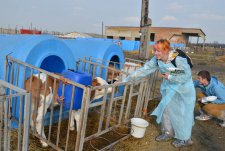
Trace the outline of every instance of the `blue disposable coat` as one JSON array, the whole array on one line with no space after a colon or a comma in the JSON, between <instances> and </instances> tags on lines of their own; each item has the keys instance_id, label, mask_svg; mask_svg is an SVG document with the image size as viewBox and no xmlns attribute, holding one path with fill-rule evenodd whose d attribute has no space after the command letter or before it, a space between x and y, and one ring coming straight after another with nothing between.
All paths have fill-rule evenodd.
<instances>
[{"instance_id":1,"label":"blue disposable coat","mask_svg":"<svg viewBox=\"0 0 225 151\"><path fill-rule=\"evenodd\" d=\"M181 73L171 73L167 68L175 68L168 58L167 64L162 62L163 61L157 60L155 56L149 61L141 68L138 69L132 73L125 79L123 81L127 81L132 80L139 79L144 77L159 69L160 73L169 73L169 80L163 79L160 89L161 94L162 98L157 108L153 111L151 115L157 115L157 123L161 123L163 113L165 108L167 107L170 120L175 134L175 138L183 140L188 140L191 136L192 127L194 123L194 110L196 95L192 78L191 70L188 64L186 59L181 57L177 56L176 61L177 68L181 69L185 72Z\"/></svg>"},{"instance_id":2,"label":"blue disposable coat","mask_svg":"<svg viewBox=\"0 0 225 151\"><path fill-rule=\"evenodd\" d=\"M225 87L216 77L212 76L210 82L208 86L201 85L198 80L194 81L195 88L196 87L200 88L203 93L207 96L217 96L217 99L214 101L210 103L221 104L225 104Z\"/></svg>"}]
</instances>

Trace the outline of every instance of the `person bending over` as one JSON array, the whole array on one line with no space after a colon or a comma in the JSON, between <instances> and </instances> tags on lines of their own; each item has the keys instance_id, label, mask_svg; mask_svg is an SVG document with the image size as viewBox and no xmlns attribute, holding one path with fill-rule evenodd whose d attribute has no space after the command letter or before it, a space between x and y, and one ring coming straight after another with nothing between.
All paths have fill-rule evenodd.
<instances>
[{"instance_id":1,"label":"person bending over","mask_svg":"<svg viewBox=\"0 0 225 151\"><path fill-rule=\"evenodd\" d=\"M182 147L192 145L191 135L192 129L194 122L194 110L196 95L192 77L191 69L187 61L187 59L180 56L174 51L170 49L170 43L167 39L162 39L157 41L154 47L154 55L150 61L146 62L144 66L131 73L128 77L122 81L125 82L132 80L137 80L146 76L158 70L159 70L162 75L163 79L160 90L162 98L156 109L150 114L157 116L156 122L161 124L161 135L156 137L156 141L167 141L175 137L175 140L171 143L175 147ZM171 61L175 59L176 64L176 68ZM175 70L171 71L171 69L176 69L180 72L176 72Z\"/></svg>"}]
</instances>

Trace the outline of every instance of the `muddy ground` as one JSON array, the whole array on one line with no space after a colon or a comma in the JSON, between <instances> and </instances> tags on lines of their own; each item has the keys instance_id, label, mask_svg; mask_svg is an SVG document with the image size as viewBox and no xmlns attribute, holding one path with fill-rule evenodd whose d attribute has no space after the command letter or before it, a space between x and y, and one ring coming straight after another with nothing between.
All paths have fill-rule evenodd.
<instances>
[{"instance_id":1,"label":"muddy ground","mask_svg":"<svg viewBox=\"0 0 225 151\"><path fill-rule=\"evenodd\" d=\"M207 121L195 121L195 124L193 128L192 135L192 139L194 142L193 146L185 147L180 149L174 148L171 144L173 140L171 140L167 142L157 142L155 141L155 137L160 134L160 127L157 123L156 125L155 119L153 119L153 117L148 116L144 118L150 122L150 126L146 129L146 132L144 138L139 139L132 137L120 143L112 148L113 151L225 151L225 128L218 125L219 121L215 119L214 119Z\"/></svg>"}]
</instances>

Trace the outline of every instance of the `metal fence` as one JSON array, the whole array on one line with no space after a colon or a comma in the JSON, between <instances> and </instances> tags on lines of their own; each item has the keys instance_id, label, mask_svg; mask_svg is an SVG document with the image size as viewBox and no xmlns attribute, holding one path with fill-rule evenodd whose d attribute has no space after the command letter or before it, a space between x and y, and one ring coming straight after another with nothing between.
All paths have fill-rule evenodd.
<instances>
[{"instance_id":1,"label":"metal fence","mask_svg":"<svg viewBox=\"0 0 225 151\"><path fill-rule=\"evenodd\" d=\"M68 85L72 85L70 110L64 110L63 106L63 102L59 102L58 106L54 107L52 102L46 114L42 114L41 125L41 130L37 131L36 119L33 120L34 124L30 130L31 134L47 144L52 148L56 150L73 150L77 151L86 150L105 150L110 148L117 143L129 137L130 135L130 119L134 117L140 117L146 112L150 96L148 92L152 89L154 80L149 80L154 78L154 75L148 77L140 80L123 83L113 83L113 80L119 72L121 76L127 76L130 69L122 70L125 66L125 65L114 62L108 62L113 66L106 66L102 65L102 60L90 58L88 59L80 59L76 65L75 71L80 71L91 74L92 78L101 77L112 84L100 86L85 86L70 80L62 84L62 97L64 97L65 91L65 87ZM23 88L26 80L33 75L36 74L39 79L43 72L48 80L50 77L54 79L54 84L52 85L53 95L58 92L56 86L57 81L62 82L61 76L41 69L15 59L11 57L6 57L5 80L14 85ZM78 129L78 132L70 131L71 118L73 109L72 108L74 100L74 94L77 87L83 90L83 94L80 118ZM23 108L24 104L13 103L11 109L15 118L24 114L18 112L18 108ZM105 90L103 96L98 100L90 100L91 91ZM24 107L31 110L30 118L35 113L37 113L39 108L37 104L34 100L31 99L29 107ZM32 136L25 141L29 142L29 150L32 150L31 145L37 145L40 149L40 143L34 140ZM45 83L44 90L44 102L43 113L45 108L45 102L48 101L46 95L47 87L48 83ZM39 89L40 83L34 86L32 77L29 82L29 86ZM94 145L97 139L102 139L106 143ZM111 93L107 95L107 89L112 89ZM126 129L122 132L118 132L121 127ZM109 71L113 78L109 79ZM53 102L55 97L52 97L50 101ZM44 137L43 132L48 135ZM95 115L94 118L89 115ZM20 125L18 129L22 129ZM115 133L112 135L109 133ZM114 136L109 138L108 136Z\"/></svg>"},{"instance_id":2,"label":"metal fence","mask_svg":"<svg viewBox=\"0 0 225 151\"><path fill-rule=\"evenodd\" d=\"M41 114L41 122L39 126L41 125L41 130L37 131L37 121L35 117L33 121L34 124L30 130L30 133L35 136L43 142L47 143L51 147L57 150L67 150L68 141L70 133L69 128L68 129L70 123L66 124L66 126L62 127L62 123L66 120L70 119L72 110L72 108L68 111L63 111L63 104L60 102L58 106L54 107L52 102L50 106L46 106L47 101L54 102L54 97L51 98L51 100L47 100L47 93L48 87L47 81L44 85L44 97L42 111L40 111L39 106L40 105L36 102L41 98L31 99L29 108L31 111L30 119L34 115L38 116L37 113L42 112L45 114ZM46 79L53 78L54 82L52 86L52 90L53 96L57 93L56 83L61 81L60 75L54 74L20 61L11 57L6 57L5 76L5 81L6 81L18 87L25 88L25 81L30 77L35 74L36 74L39 80L42 73L46 74ZM73 102L73 95L76 87L77 88L85 89L85 86L75 82L68 80L66 83L72 85L73 88L71 100L71 105ZM17 118L21 112L18 112L18 108L20 108L24 105L18 104L16 101L13 105L12 109L13 115ZM41 92L40 88L41 82L40 80L36 85L33 84L33 78L30 78L29 85L29 90L33 87L38 90L39 96ZM41 148L38 142L29 137L28 141L35 146L39 146ZM63 87L62 92L62 98L64 94L65 83L63 83L62 86ZM64 135L65 140L62 142L61 136ZM47 137L44 137L43 133L47 132ZM45 111L46 107L48 108L48 111ZM35 148L34 146L30 148ZM62 135L62 131L64 132Z\"/></svg>"},{"instance_id":3,"label":"metal fence","mask_svg":"<svg viewBox=\"0 0 225 151\"><path fill-rule=\"evenodd\" d=\"M131 118L136 117L140 117L142 114L142 108L145 102L144 101L146 96L146 92L148 89L149 79L148 78L137 81L133 81L125 83L115 83L108 85L93 87L87 90L87 94L90 94L91 91L102 89L105 89L105 93L103 98L101 101L93 103L87 98L84 103L82 107L82 118L80 134L81 138L80 143L76 145L78 150L82 150L84 142L88 142L92 143L93 140L99 138L109 143L103 147L97 149L94 147L97 150L104 150L108 149L117 143L129 137L130 135L130 131L126 134L122 133L120 138L114 141L110 140L107 136L102 136L112 131L116 132L119 127L123 126L129 129L129 123ZM128 73L113 67L118 67L117 63L109 62L114 65L112 67L104 66L100 64L96 63L96 60L91 59L87 60L85 59L80 61L79 59L77 69L83 72L91 73L93 78L98 76L107 78L107 73L112 72L112 76L119 72L126 75ZM98 116L95 120L97 127L93 127L93 131L87 134L87 126L89 119L89 114L94 110L99 111ZM112 93L108 96L106 93L108 88L112 88ZM123 67L124 65L119 64Z\"/></svg>"},{"instance_id":4,"label":"metal fence","mask_svg":"<svg viewBox=\"0 0 225 151\"><path fill-rule=\"evenodd\" d=\"M26 92L26 91L4 81L0 80L0 150L8 151L9 150L16 150L20 151L21 150L25 151L28 150L28 140L29 120L29 116L30 112L29 108L30 104L30 94ZM20 108L18 110L20 114L17 118L14 117L12 112L13 104L16 103L20 104ZM24 106L22 109L22 104L24 104Z\"/></svg>"}]
</instances>

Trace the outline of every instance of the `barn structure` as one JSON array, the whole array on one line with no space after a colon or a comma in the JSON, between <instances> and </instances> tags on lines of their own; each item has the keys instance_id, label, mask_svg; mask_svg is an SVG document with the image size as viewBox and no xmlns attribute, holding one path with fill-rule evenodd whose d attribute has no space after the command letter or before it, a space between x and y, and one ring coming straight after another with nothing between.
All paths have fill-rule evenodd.
<instances>
[{"instance_id":1,"label":"barn structure","mask_svg":"<svg viewBox=\"0 0 225 151\"><path fill-rule=\"evenodd\" d=\"M206 34L201 30L203 29L195 28L188 28L168 27L151 27L150 25L149 30L150 41L153 42L154 42L162 38L163 38L167 39L171 41L171 43L179 44L183 44L188 45L190 37L197 37L197 44L199 40L199 38L202 38L204 44L205 42ZM106 38L111 39L130 40L140 41L140 35L141 35L140 31L140 27L122 26L106 26L105 29L105 34Z\"/></svg>"}]
</instances>

